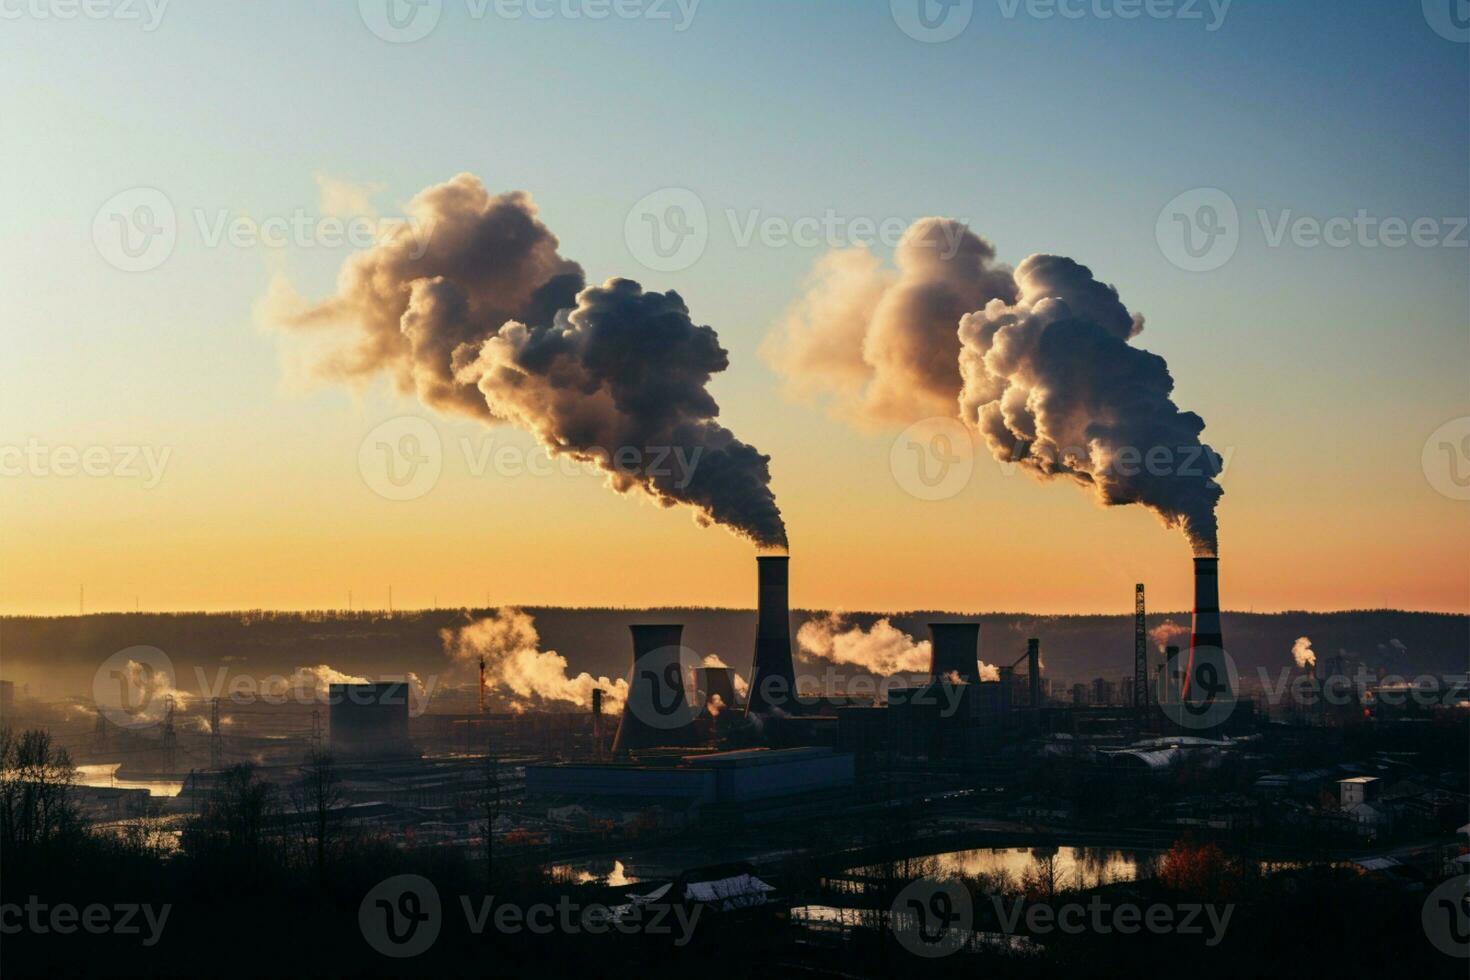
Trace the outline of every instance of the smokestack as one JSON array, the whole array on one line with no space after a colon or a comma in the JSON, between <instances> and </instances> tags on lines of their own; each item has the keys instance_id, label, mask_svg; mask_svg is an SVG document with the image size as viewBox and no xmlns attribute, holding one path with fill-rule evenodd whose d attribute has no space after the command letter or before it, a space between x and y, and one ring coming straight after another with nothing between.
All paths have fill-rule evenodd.
<instances>
[{"instance_id":1,"label":"smokestack","mask_svg":"<svg viewBox=\"0 0 1470 980\"><path fill-rule=\"evenodd\" d=\"M681 641L682 624L631 625L634 660L624 711L613 746L614 755L622 755L633 749L694 744L697 740L691 726L696 713L690 706L686 693Z\"/></svg>"},{"instance_id":2,"label":"smokestack","mask_svg":"<svg viewBox=\"0 0 1470 980\"><path fill-rule=\"evenodd\" d=\"M1178 687L1177 683L1178 673L1178 657L1181 649L1177 646L1170 645L1165 647L1165 663L1162 668L1163 674L1162 686L1159 697L1160 702L1178 702Z\"/></svg>"},{"instance_id":3,"label":"smokestack","mask_svg":"<svg viewBox=\"0 0 1470 980\"><path fill-rule=\"evenodd\" d=\"M1029 707L1034 710L1041 708L1040 667L1039 638L1030 638L1028 641L1027 656L1029 676Z\"/></svg>"},{"instance_id":4,"label":"smokestack","mask_svg":"<svg viewBox=\"0 0 1470 980\"><path fill-rule=\"evenodd\" d=\"M1181 687L1181 700L1212 700L1222 693L1229 695L1227 673L1223 655L1223 642L1219 610L1218 557L1196 557L1194 561L1195 571L1195 596L1189 659ZM1195 682L1199 678L1212 679L1213 690L1201 690ZM1218 688L1222 684L1226 685L1223 692Z\"/></svg>"},{"instance_id":5,"label":"smokestack","mask_svg":"<svg viewBox=\"0 0 1470 980\"><path fill-rule=\"evenodd\" d=\"M484 656L480 656L478 660L478 708L480 714L484 714L486 707L486 661Z\"/></svg>"},{"instance_id":6,"label":"smokestack","mask_svg":"<svg viewBox=\"0 0 1470 980\"><path fill-rule=\"evenodd\" d=\"M600 760L602 756L603 746L603 704L604 692L600 689L594 689L591 694L592 728L594 748L594 758Z\"/></svg>"},{"instance_id":7,"label":"smokestack","mask_svg":"<svg viewBox=\"0 0 1470 980\"><path fill-rule=\"evenodd\" d=\"M789 555L764 555L758 557L758 621L747 714L767 714L775 711L791 714L800 713L802 706L795 699L795 683L791 644L789 605Z\"/></svg>"},{"instance_id":8,"label":"smokestack","mask_svg":"<svg viewBox=\"0 0 1470 980\"><path fill-rule=\"evenodd\" d=\"M929 628L931 633L932 651L930 678L931 683L940 683L951 675L957 675L961 683L973 684L979 681L977 664L979 641L979 623L930 623Z\"/></svg>"}]
</instances>

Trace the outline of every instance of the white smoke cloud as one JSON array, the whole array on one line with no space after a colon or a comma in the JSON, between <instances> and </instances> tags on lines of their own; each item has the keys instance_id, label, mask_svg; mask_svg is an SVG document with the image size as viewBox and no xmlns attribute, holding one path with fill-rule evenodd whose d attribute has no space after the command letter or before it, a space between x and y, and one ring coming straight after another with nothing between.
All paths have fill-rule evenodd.
<instances>
[{"instance_id":1,"label":"white smoke cloud","mask_svg":"<svg viewBox=\"0 0 1470 980\"><path fill-rule=\"evenodd\" d=\"M1296 639L1292 646L1291 653L1296 666L1301 669L1307 669L1316 665L1316 656L1311 646L1311 641L1306 635Z\"/></svg>"},{"instance_id":2,"label":"white smoke cloud","mask_svg":"<svg viewBox=\"0 0 1470 980\"><path fill-rule=\"evenodd\" d=\"M168 672L154 669L152 665L129 659L124 667L122 684L139 708L129 712L133 725L163 721L167 711L167 698L172 697L177 709L183 709L197 697L172 685Z\"/></svg>"},{"instance_id":3,"label":"white smoke cloud","mask_svg":"<svg viewBox=\"0 0 1470 980\"><path fill-rule=\"evenodd\" d=\"M1190 635L1190 629L1172 620L1166 620L1165 622L1148 631L1148 635L1161 653L1177 638Z\"/></svg>"},{"instance_id":4,"label":"white smoke cloud","mask_svg":"<svg viewBox=\"0 0 1470 980\"><path fill-rule=\"evenodd\" d=\"M331 684L368 684L373 682L366 677L344 673L324 663L314 666L300 667L284 678L278 678L268 684L264 693L276 698L293 697L300 701L322 701L328 699Z\"/></svg>"},{"instance_id":5,"label":"white smoke cloud","mask_svg":"<svg viewBox=\"0 0 1470 980\"><path fill-rule=\"evenodd\" d=\"M1143 319L1126 310L1114 288L1093 278L1090 270L1065 256L1031 255L1014 272L996 263L992 245L948 219L925 218L911 226L897 252L897 275L863 251L835 252L819 262L808 291L766 341L763 351L794 397L827 402L833 414L867 428L956 414L982 435L998 461L1017 464L1039 479L1065 478L1089 488L1103 505L1144 504L1168 526L1182 529L1197 555L1216 555L1220 458L1199 439L1205 423L1196 413L1180 411L1171 399L1174 382L1163 359L1129 343L1143 328Z\"/></svg>"},{"instance_id":6,"label":"white smoke cloud","mask_svg":"<svg viewBox=\"0 0 1470 980\"><path fill-rule=\"evenodd\" d=\"M1170 397L1174 382L1163 359L1128 342L1142 330L1144 320L1126 310L1114 288L1095 279L1089 269L1063 256L1032 255L1014 273L1020 296L1013 304L995 301L960 321L962 391L959 404L963 420L980 431L998 461L1016 463L1039 479L1067 478L1091 490L1103 506L1143 503L1167 526L1182 529L1196 555L1216 555L1219 545L1215 508L1222 491L1213 478L1220 472L1220 458L1198 439L1205 423L1196 413L1180 411Z\"/></svg>"},{"instance_id":7,"label":"white smoke cloud","mask_svg":"<svg viewBox=\"0 0 1470 980\"><path fill-rule=\"evenodd\" d=\"M590 708L594 689L604 690L604 710L610 713L620 712L627 697L628 687L626 679L595 678L586 672L569 676L567 660L557 652L539 650L540 639L531 616L516 608L503 607L490 616L479 619L456 630L446 629L440 633L446 652L458 664L475 669L481 656L486 660L486 681L511 699L513 709L524 709L540 702L566 702L581 708Z\"/></svg>"},{"instance_id":8,"label":"white smoke cloud","mask_svg":"<svg viewBox=\"0 0 1470 980\"><path fill-rule=\"evenodd\" d=\"M1008 269L993 265L995 250L991 244L951 219L923 218L909 228L895 251L896 274L863 248L833 252L817 263L806 295L795 304L761 351L785 381L789 394L802 399L827 402L831 414L866 428L936 416L951 416L960 390L958 324L962 316L994 300L1015 301L1015 287Z\"/></svg>"},{"instance_id":9,"label":"white smoke cloud","mask_svg":"<svg viewBox=\"0 0 1470 980\"><path fill-rule=\"evenodd\" d=\"M312 305L281 280L274 283L261 308L265 320L289 329L332 335L314 370L332 380L363 384L382 373L437 412L469 416L487 424L515 422L532 432L550 454L594 464L617 491L642 490L662 506L688 505L702 524L717 523L763 547L785 549L786 531L770 485L769 458L718 423L719 406L707 389L713 375L728 369L728 356L713 328L695 322L679 294L646 291L633 280L617 278L589 288L581 266L559 254L559 239L541 222L531 195L517 192L492 196L475 175L464 174L421 191L407 206L407 232L390 236L344 262L335 295ZM361 203L339 185L326 186L343 207Z\"/></svg>"},{"instance_id":10,"label":"white smoke cloud","mask_svg":"<svg viewBox=\"0 0 1470 980\"><path fill-rule=\"evenodd\" d=\"M877 676L890 676L902 673L923 673L929 670L932 661L930 641L916 641L909 635L893 626L888 618L881 618L869 629L849 624L840 612L805 621L798 630L796 639L800 650L813 657L833 663L855 665Z\"/></svg>"}]
</instances>

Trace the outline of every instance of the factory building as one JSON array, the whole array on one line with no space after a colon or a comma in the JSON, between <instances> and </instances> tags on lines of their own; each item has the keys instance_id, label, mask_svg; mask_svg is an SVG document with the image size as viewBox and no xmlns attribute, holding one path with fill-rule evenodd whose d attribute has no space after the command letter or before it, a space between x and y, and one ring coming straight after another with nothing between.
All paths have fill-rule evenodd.
<instances>
[{"instance_id":1,"label":"factory building","mask_svg":"<svg viewBox=\"0 0 1470 980\"><path fill-rule=\"evenodd\" d=\"M330 748L334 757L345 760L405 758L417 755L408 735L409 707L410 702L408 687L403 681L361 684L332 684L329 689L329 726Z\"/></svg>"}]
</instances>

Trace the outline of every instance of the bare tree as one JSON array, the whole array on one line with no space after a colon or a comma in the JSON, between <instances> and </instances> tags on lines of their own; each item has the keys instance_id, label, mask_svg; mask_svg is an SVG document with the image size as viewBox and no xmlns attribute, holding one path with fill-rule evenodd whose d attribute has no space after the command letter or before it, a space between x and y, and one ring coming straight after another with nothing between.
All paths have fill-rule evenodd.
<instances>
[{"instance_id":1,"label":"bare tree","mask_svg":"<svg viewBox=\"0 0 1470 980\"><path fill-rule=\"evenodd\" d=\"M45 851L82 831L82 822L70 797L76 771L66 750L54 747L50 733L40 729L28 730L17 736L8 728L0 729L0 850L11 860L44 856Z\"/></svg>"},{"instance_id":2,"label":"bare tree","mask_svg":"<svg viewBox=\"0 0 1470 980\"><path fill-rule=\"evenodd\" d=\"M1033 854L1031 865L1022 874L1022 887L1028 896L1050 902L1063 890L1062 883L1063 872L1057 852L1053 850L1046 854Z\"/></svg>"},{"instance_id":3,"label":"bare tree","mask_svg":"<svg viewBox=\"0 0 1470 980\"><path fill-rule=\"evenodd\" d=\"M341 780L332 755L313 750L300 770L300 778L291 786L289 794L291 805L298 819L303 857L313 865L319 877L325 878L328 855L341 833L340 819L336 812L346 799L341 788Z\"/></svg>"}]
</instances>

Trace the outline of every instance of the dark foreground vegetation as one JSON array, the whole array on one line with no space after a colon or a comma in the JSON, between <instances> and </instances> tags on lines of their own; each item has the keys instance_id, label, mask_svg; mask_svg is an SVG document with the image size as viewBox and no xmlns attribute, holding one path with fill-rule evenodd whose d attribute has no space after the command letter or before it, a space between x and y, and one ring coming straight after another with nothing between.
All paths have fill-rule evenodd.
<instances>
[{"instance_id":1,"label":"dark foreground vegetation","mask_svg":"<svg viewBox=\"0 0 1470 980\"><path fill-rule=\"evenodd\" d=\"M723 976L1057 976L1464 976L1464 963L1434 949L1421 922L1424 891L1326 864L1270 870L1236 859L1212 844L1176 843L1152 880L1122 884L1065 882L1052 861L1040 860L1017 881L1004 874L957 880L974 929L1003 942L971 942L949 956L918 958L898 935L903 889L930 870L923 860L890 862L874 868L860 895L848 897L843 929L809 930L787 908L832 901L830 889L798 853L775 876L784 901L768 908L699 916L687 932L673 925L659 934L563 926L560 913L546 931L496 928L494 914L477 930L477 910L506 906L585 909L626 903L626 895L601 883L577 884L550 876L535 862L497 858L494 851L473 856L464 848L422 847L338 825L330 816L338 802L330 759L303 764L300 781L284 792L262 782L245 766L233 768L196 812L172 824L152 814L103 828L86 825L69 801L71 763L41 731L0 734L0 904L5 905L0 971L6 977L45 975L410 975L547 976L569 971L610 976L712 975ZM413 958L389 958L373 948L360 917L366 898L385 878L412 873L431 881L440 903L438 938ZM1229 920L1219 929L1199 915L1200 930L1042 929L1021 909L1089 904L1106 909L1167 907L1176 923L1191 906L1209 905ZM875 840L903 831L902 814L873 828ZM486 796L486 817L493 820L499 800ZM406 916L427 911L413 904L394 908Z\"/></svg>"}]
</instances>

